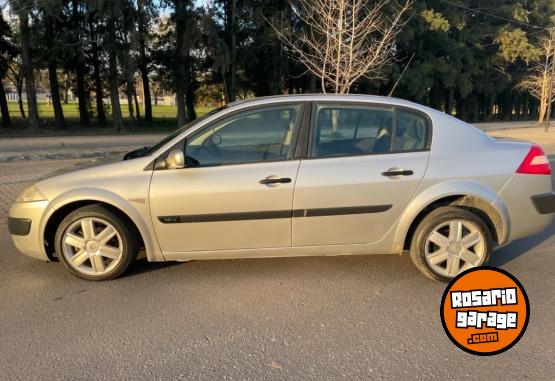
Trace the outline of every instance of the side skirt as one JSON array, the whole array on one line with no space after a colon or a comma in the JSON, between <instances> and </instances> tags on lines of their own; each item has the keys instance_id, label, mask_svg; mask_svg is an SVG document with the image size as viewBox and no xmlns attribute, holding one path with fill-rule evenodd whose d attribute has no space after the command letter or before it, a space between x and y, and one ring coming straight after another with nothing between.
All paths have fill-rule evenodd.
<instances>
[{"instance_id":1,"label":"side skirt","mask_svg":"<svg viewBox=\"0 0 555 381\"><path fill-rule=\"evenodd\" d=\"M336 245L322 246L288 247L278 248L246 249L226 250L208 251L176 252L164 253L165 260L174 261L205 260L215 259L264 258L289 257L316 256L366 255L375 254L403 254L401 253L391 253L391 248L377 243L372 244Z\"/></svg>"}]
</instances>

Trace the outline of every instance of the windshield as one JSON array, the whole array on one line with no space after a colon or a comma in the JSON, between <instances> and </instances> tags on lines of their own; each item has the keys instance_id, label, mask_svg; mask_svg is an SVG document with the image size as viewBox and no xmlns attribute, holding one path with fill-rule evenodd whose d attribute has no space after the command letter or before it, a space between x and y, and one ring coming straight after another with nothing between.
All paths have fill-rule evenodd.
<instances>
[{"instance_id":1,"label":"windshield","mask_svg":"<svg viewBox=\"0 0 555 381\"><path fill-rule=\"evenodd\" d=\"M154 152L159 149L186 130L192 127L200 122L228 107L227 105L220 107L215 109L192 121L184 125L183 127L179 128L175 131L153 146L149 148L144 152L143 156L147 156L152 154Z\"/></svg>"}]
</instances>

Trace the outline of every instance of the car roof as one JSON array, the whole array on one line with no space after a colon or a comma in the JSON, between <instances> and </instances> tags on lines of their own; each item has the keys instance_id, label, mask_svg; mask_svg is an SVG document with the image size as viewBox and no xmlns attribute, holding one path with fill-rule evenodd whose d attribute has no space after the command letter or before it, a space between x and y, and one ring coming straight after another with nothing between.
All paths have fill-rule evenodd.
<instances>
[{"instance_id":1,"label":"car roof","mask_svg":"<svg viewBox=\"0 0 555 381\"><path fill-rule=\"evenodd\" d=\"M336 94L309 93L305 94L300 94L280 95L259 97L255 98L238 100L229 104L228 107L241 106L245 106L259 104L265 104L300 101L339 101L343 102L347 101L360 102L364 102L405 106L418 109L429 112L433 110L419 104L409 101L397 98L384 96L357 94Z\"/></svg>"}]
</instances>

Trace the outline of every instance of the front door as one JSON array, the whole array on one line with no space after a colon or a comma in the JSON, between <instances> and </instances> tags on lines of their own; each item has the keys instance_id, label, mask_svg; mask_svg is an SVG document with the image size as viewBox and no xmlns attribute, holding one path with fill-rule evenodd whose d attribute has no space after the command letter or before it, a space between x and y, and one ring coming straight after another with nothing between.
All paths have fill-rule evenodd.
<instances>
[{"instance_id":1,"label":"front door","mask_svg":"<svg viewBox=\"0 0 555 381\"><path fill-rule=\"evenodd\" d=\"M150 203L152 219L161 248L164 253L177 253L194 251L282 247L291 246L291 222L293 193L300 161L291 158L295 138L302 116L303 104L282 104L241 111L214 123L188 137L185 149L187 168L173 170L156 170L153 174L150 191Z\"/></svg>"},{"instance_id":2,"label":"front door","mask_svg":"<svg viewBox=\"0 0 555 381\"><path fill-rule=\"evenodd\" d=\"M312 117L311 145L308 159L303 161L300 165L294 199L293 246L308 246L373 243L381 239L394 223L408 204L422 180L428 163L429 149L430 125L426 116L418 112L381 106L336 104L315 104Z\"/></svg>"}]
</instances>

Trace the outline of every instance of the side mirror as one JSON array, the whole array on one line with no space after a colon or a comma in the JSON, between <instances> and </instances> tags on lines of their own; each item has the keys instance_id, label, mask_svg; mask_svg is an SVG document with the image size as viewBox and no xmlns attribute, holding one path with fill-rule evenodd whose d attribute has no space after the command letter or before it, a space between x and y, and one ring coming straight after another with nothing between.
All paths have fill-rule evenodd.
<instances>
[{"instance_id":1,"label":"side mirror","mask_svg":"<svg viewBox=\"0 0 555 381\"><path fill-rule=\"evenodd\" d=\"M222 140L221 135L215 134L211 136L211 140L212 144L217 146L221 144Z\"/></svg>"},{"instance_id":2,"label":"side mirror","mask_svg":"<svg viewBox=\"0 0 555 381\"><path fill-rule=\"evenodd\" d=\"M185 161L185 156L182 150L178 149L175 149L170 152L165 160L165 167L168 169L180 169L185 167L186 166Z\"/></svg>"}]
</instances>

